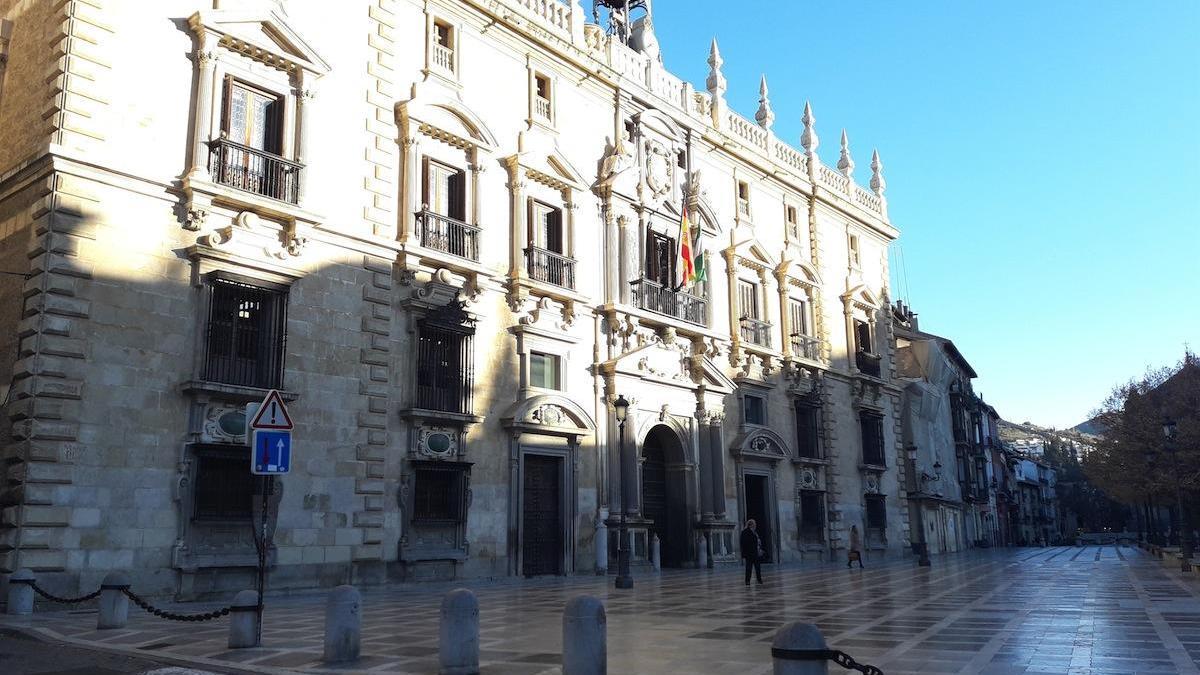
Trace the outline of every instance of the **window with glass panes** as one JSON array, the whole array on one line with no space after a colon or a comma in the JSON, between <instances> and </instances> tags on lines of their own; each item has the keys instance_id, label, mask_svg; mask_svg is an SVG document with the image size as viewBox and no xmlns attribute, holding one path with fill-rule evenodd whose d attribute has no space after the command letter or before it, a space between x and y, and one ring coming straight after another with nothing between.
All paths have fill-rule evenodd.
<instances>
[{"instance_id":1,"label":"window with glass panes","mask_svg":"<svg viewBox=\"0 0 1200 675\"><path fill-rule=\"evenodd\" d=\"M282 287L265 287L252 284L237 277L223 274L210 275L208 282L210 297L203 378L208 381L267 389L280 387L282 383L287 294Z\"/></svg>"},{"instance_id":2,"label":"window with glass panes","mask_svg":"<svg viewBox=\"0 0 1200 675\"><path fill-rule=\"evenodd\" d=\"M240 144L277 155L281 153L283 105L279 96L251 87L229 77L225 82L224 121L222 131L228 139Z\"/></svg>"},{"instance_id":3,"label":"window with glass panes","mask_svg":"<svg viewBox=\"0 0 1200 675\"><path fill-rule=\"evenodd\" d=\"M760 319L758 285L752 282L739 279L738 283L739 305L742 318Z\"/></svg>"},{"instance_id":4,"label":"window with glass panes","mask_svg":"<svg viewBox=\"0 0 1200 675\"><path fill-rule=\"evenodd\" d=\"M560 372L560 356L536 352L531 352L529 357L530 385L536 387L547 389L561 389Z\"/></svg>"},{"instance_id":5,"label":"window with glass panes","mask_svg":"<svg viewBox=\"0 0 1200 675\"><path fill-rule=\"evenodd\" d=\"M860 428L863 458L863 464L882 466L886 465L885 457L883 431L883 419L881 415L863 412L860 416Z\"/></svg>"},{"instance_id":6,"label":"window with glass panes","mask_svg":"<svg viewBox=\"0 0 1200 675\"><path fill-rule=\"evenodd\" d=\"M540 202L534 201L531 206L531 241L534 247L539 248L561 255L565 255L565 247L562 216L562 210L558 208Z\"/></svg>"},{"instance_id":7,"label":"window with glass panes","mask_svg":"<svg viewBox=\"0 0 1200 675\"><path fill-rule=\"evenodd\" d=\"M430 160L426 161L426 178L424 188L424 202L429 211L455 220L466 221L466 180L465 171Z\"/></svg>"},{"instance_id":8,"label":"window with glass panes","mask_svg":"<svg viewBox=\"0 0 1200 675\"><path fill-rule=\"evenodd\" d=\"M746 394L743 396L744 408L744 424L762 425L766 425L766 415L765 402L762 396Z\"/></svg>"},{"instance_id":9,"label":"window with glass panes","mask_svg":"<svg viewBox=\"0 0 1200 675\"><path fill-rule=\"evenodd\" d=\"M650 230L647 237L647 247L646 278L667 288L672 288L674 284L675 244L674 239L665 235Z\"/></svg>"}]
</instances>

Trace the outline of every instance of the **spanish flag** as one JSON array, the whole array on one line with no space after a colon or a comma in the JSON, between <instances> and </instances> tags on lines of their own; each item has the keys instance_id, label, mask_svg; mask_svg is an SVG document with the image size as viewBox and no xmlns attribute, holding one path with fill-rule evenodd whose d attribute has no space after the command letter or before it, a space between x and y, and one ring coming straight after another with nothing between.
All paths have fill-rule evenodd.
<instances>
[{"instance_id":1,"label":"spanish flag","mask_svg":"<svg viewBox=\"0 0 1200 675\"><path fill-rule=\"evenodd\" d=\"M678 254L675 266L675 285L677 290L694 282L696 278L691 241L691 228L688 216L686 198L683 205L678 238Z\"/></svg>"}]
</instances>

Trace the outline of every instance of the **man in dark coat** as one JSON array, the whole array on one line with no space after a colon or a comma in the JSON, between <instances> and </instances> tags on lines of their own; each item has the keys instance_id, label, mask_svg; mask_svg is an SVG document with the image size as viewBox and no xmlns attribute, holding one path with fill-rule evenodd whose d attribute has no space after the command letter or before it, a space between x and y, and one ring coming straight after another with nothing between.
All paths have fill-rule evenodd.
<instances>
[{"instance_id":1,"label":"man in dark coat","mask_svg":"<svg viewBox=\"0 0 1200 675\"><path fill-rule=\"evenodd\" d=\"M761 540L756 531L756 523L754 519L749 519L740 535L740 544L741 554L745 562L745 585L750 586L752 568L757 577L758 584L762 585L761 568L760 564L764 553Z\"/></svg>"}]
</instances>

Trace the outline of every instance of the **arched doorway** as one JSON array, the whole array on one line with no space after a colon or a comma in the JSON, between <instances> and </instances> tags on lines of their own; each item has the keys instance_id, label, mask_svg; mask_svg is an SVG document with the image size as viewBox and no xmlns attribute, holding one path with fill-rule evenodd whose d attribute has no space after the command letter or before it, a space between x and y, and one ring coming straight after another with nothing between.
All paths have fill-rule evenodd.
<instances>
[{"instance_id":1,"label":"arched doorway","mask_svg":"<svg viewBox=\"0 0 1200 675\"><path fill-rule=\"evenodd\" d=\"M689 530L685 457L682 444L674 431L664 425L658 425L651 430L643 443L642 460L642 514L650 523L648 530L657 535L660 541L661 563L663 567L683 567L690 559L688 550Z\"/></svg>"}]
</instances>

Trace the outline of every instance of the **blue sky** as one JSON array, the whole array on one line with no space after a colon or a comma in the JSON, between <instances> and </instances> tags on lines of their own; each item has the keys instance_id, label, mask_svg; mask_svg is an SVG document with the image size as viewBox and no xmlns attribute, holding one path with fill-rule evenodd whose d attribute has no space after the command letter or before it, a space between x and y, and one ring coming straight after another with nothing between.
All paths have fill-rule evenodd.
<instances>
[{"instance_id":1,"label":"blue sky","mask_svg":"<svg viewBox=\"0 0 1200 675\"><path fill-rule=\"evenodd\" d=\"M1200 347L1200 1L1016 0L996 4L977 0L826 0L822 2L729 2L656 0L655 23L667 68L703 90L709 41L718 37L731 106L749 118L757 108L759 75L767 74L778 136L798 146L804 100L812 101L825 163L836 164L840 129L847 128L860 184L868 179L870 150L877 146L884 161L891 218L903 233L892 253L893 296L906 297L920 315L921 329L952 338L980 375L975 388L1007 419L1067 428L1079 422L1121 381L1181 358L1185 343Z\"/></svg>"}]
</instances>

